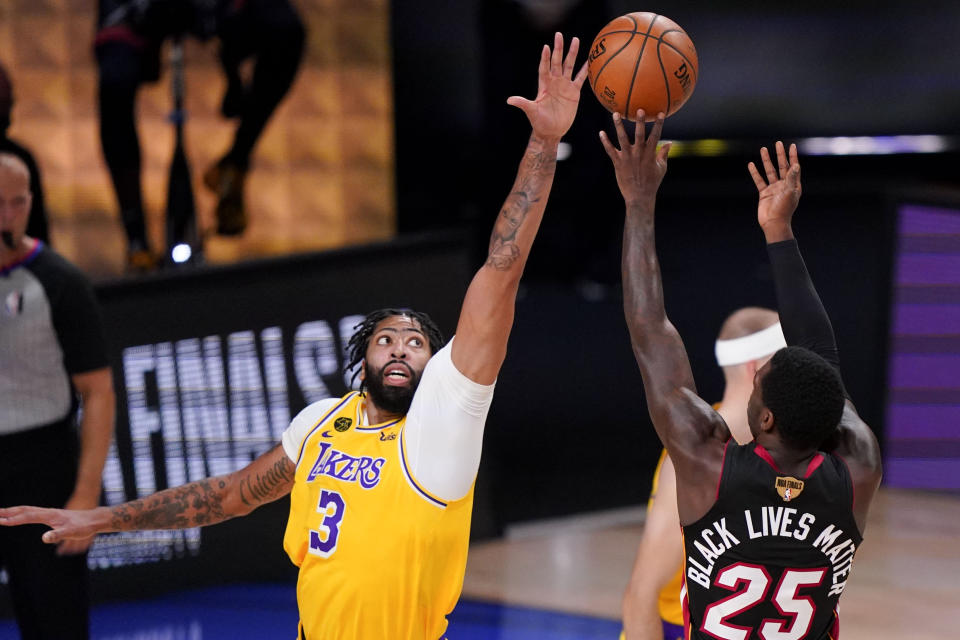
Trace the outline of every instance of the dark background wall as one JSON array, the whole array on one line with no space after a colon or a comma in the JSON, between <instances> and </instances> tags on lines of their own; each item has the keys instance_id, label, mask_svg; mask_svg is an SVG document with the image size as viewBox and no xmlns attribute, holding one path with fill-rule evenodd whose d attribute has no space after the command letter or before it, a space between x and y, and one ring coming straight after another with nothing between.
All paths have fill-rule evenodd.
<instances>
[{"instance_id":1,"label":"dark background wall","mask_svg":"<svg viewBox=\"0 0 960 640\"><path fill-rule=\"evenodd\" d=\"M808 2L793 4L724 0L716 2L525 2L486 0L450 2L394 3L393 14L399 230L403 232L454 226L471 230L474 265L480 264L492 222L512 181L529 129L524 115L504 102L509 95L534 96L538 50L558 30L582 38L584 50L607 21L634 9L661 12L685 27L698 49L702 73L692 99L666 123L665 137L681 140L720 138L728 142L721 156L672 158L658 203L658 240L669 314L685 339L703 397L718 399L723 381L712 357L712 343L724 316L741 305L775 305L762 237L755 223L756 191L744 167L763 145L818 136L937 134L944 136L942 153L803 157L804 193L796 223L797 234L838 334L846 382L861 411L882 438L890 275L895 207L905 189L924 200L955 190L960 89L953 72L960 55L960 6L950 2ZM474 536L496 534L509 522L643 502L659 447L643 405L640 377L630 353L619 297L619 247L623 207L608 161L596 139L597 130L610 126L609 115L585 86L577 121L564 140L572 146L572 156L559 164L551 200L528 268L509 352L490 417L479 484Z\"/></svg>"},{"instance_id":2,"label":"dark background wall","mask_svg":"<svg viewBox=\"0 0 960 640\"><path fill-rule=\"evenodd\" d=\"M112 342L121 399L114 481L106 493L115 502L165 485L195 439L206 461L211 439L190 436L187 417L207 406L175 378L164 383L160 361L211 341L226 353L246 339L252 347L221 363L227 384L210 384L213 395L229 392L229 418L214 415L212 425L228 424L227 442L250 440L246 431L260 425L255 445L264 449L277 440L282 423L310 398L297 365L298 329L321 320L332 330L305 355L330 393L343 392L342 349L349 318L381 305L409 305L429 312L451 333L471 272L479 265L493 219L511 182L529 130L523 114L504 103L509 94L534 95L537 51L556 27L589 41L605 22L635 7L610 1L540 3L569 9L561 18L536 23L513 1L394 2L392 20L400 241L386 245L101 287ZM799 9L725 0L711 3L651 2L644 9L664 12L686 28L699 48L702 78L689 103L667 122L667 136L688 140L708 136L728 139L726 153L712 157L682 156L671 159L658 204L658 242L669 314L685 340L702 397L719 399L723 381L712 357L714 337L725 315L742 305L776 305L762 238L755 221L756 192L744 168L763 144L812 136L927 134L957 136L960 90L953 76L960 53L960 6L952 3L806 2ZM487 426L472 531L475 539L498 535L512 522L643 503L660 446L650 424L621 311L619 259L622 201L595 134L610 118L586 88L577 122L566 138L573 155L559 164L550 204L518 299L516 323ZM795 226L809 267L835 324L847 387L865 419L883 436L890 293L896 207L899 202L958 202L956 139L947 137L942 153L877 156L804 156L804 192ZM171 559L99 572L100 594L112 597L110 582L160 590L205 575L230 579L289 576L291 569L279 548L285 505L282 501L251 517L203 531L196 550L170 545ZM229 377L245 363L266 382L253 395ZM161 423L131 430L127 414L138 401ZM125 376L126 361L154 357L157 373ZM230 559L253 548L260 554L247 575ZM452 228L461 233L428 241L410 239L412 233ZM284 374L286 393L270 387L270 376ZM103 548L103 559L119 551Z\"/></svg>"}]
</instances>

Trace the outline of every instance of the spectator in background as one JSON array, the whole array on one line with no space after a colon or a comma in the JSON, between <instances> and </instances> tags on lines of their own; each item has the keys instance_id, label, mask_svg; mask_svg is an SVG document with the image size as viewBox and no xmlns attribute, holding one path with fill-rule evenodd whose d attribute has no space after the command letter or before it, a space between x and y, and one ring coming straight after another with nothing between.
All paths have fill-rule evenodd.
<instances>
[{"instance_id":1,"label":"spectator in background","mask_svg":"<svg viewBox=\"0 0 960 640\"><path fill-rule=\"evenodd\" d=\"M16 155L0 152L0 507L28 502L69 509L90 509L100 504L101 476L113 431L115 400L103 329L92 286L78 269L26 232L32 201L28 167ZM34 640L71 640L88 638L89 605L86 552L93 540L92 535L51 546L39 542L40 529L0 530L0 567L7 569L16 618L23 638ZM79 437L77 431L78 399L82 404Z\"/></svg>"},{"instance_id":2,"label":"spectator in background","mask_svg":"<svg viewBox=\"0 0 960 640\"><path fill-rule=\"evenodd\" d=\"M163 42L173 35L192 35L201 39L217 36L220 41L220 59L228 82L221 109L224 117L240 119L231 148L204 175L204 183L218 195L216 233L224 235L241 235L248 224L243 198L243 189L252 150L277 106L288 91L301 61L305 37L303 24L288 0L100 0L95 48L99 74L100 137L104 155L114 185L128 242L128 267L134 271L152 269L158 260L146 236L142 198L140 150L135 121L136 92L142 83L156 81L160 75L160 53ZM245 85L238 68L247 58L256 58L251 81Z\"/></svg>"},{"instance_id":3,"label":"spectator in background","mask_svg":"<svg viewBox=\"0 0 960 640\"><path fill-rule=\"evenodd\" d=\"M14 99L12 82L4 67L0 64L0 153L10 153L21 159L26 166L29 172L32 201L26 233L48 245L50 244L47 218L44 203L42 184L37 163L30 152L20 144L10 139L7 135L7 131L10 126Z\"/></svg>"}]
</instances>

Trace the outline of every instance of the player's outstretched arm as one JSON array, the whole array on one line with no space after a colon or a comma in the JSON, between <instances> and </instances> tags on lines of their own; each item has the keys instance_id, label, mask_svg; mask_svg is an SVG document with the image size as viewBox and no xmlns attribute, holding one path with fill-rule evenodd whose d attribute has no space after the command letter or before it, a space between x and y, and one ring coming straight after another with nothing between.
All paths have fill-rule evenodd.
<instances>
[{"instance_id":1,"label":"player's outstretched arm","mask_svg":"<svg viewBox=\"0 0 960 640\"><path fill-rule=\"evenodd\" d=\"M214 524L249 513L261 505L281 498L292 490L296 465L288 458L281 445L277 445L246 467L228 475L205 479L158 492L149 496L114 506L85 510L68 510L21 506L0 509L0 525L44 524L52 528L43 534L43 542L54 544L64 540L85 538L100 533L123 531L157 529L181 529Z\"/></svg>"},{"instance_id":2,"label":"player's outstretched arm","mask_svg":"<svg viewBox=\"0 0 960 640\"><path fill-rule=\"evenodd\" d=\"M792 218L796 210L802 193L801 172L796 144L790 144L789 155L782 142L778 141L775 146L777 161L776 168L766 147L761 149L761 158L764 172L762 176L754 162L748 163L748 170L758 190L758 203L757 218L766 240L774 272L782 327L788 344L807 348L822 356L839 370L839 356L831 323L811 280L798 250L792 227Z\"/></svg>"},{"instance_id":3,"label":"player's outstretched arm","mask_svg":"<svg viewBox=\"0 0 960 640\"><path fill-rule=\"evenodd\" d=\"M669 144L657 149L665 116L660 113L647 137L644 126L638 124L634 141L630 141L619 114L613 114L619 149L614 146L604 132L600 133L602 143L613 164L626 207L622 253L622 275L624 295L624 310L634 354L642 375L649 412L658 435L673 459L683 489L680 493L679 515L682 523L692 522L704 514L712 503L722 460L722 446L715 446L729 439L729 432L722 420L697 394L687 354L680 336L666 315L659 264L655 247L654 214L657 191L666 172ZM643 123L644 112L638 111L637 122Z\"/></svg>"},{"instance_id":4,"label":"player's outstretched arm","mask_svg":"<svg viewBox=\"0 0 960 640\"><path fill-rule=\"evenodd\" d=\"M580 42L574 37L565 56L562 34L556 33L552 48L544 45L539 64L538 92L535 101L512 95L506 102L523 110L531 124L532 132L512 188L496 220L490 242L487 260L474 277L466 294L453 343L451 357L458 370L476 383L491 384L496 378L506 354L507 340L513 323L515 302L520 279L541 221L553 181L560 138L568 131L575 117L587 69L585 63L574 77L573 73Z\"/></svg>"},{"instance_id":5,"label":"player's outstretched arm","mask_svg":"<svg viewBox=\"0 0 960 640\"><path fill-rule=\"evenodd\" d=\"M792 220L802 192L798 152L795 144L791 144L788 152L779 140L775 147L777 162L775 167L768 149L761 149L763 175L752 161L747 166L759 194L758 221L764 233L770 259L784 334L788 344L806 347L822 356L839 370L839 355L832 325L803 260L792 227ZM848 399L833 452L844 458L853 476L856 496L855 516L862 532L866 521L867 509L880 483L882 472L880 448L870 427L860 419L852 403Z\"/></svg>"}]
</instances>

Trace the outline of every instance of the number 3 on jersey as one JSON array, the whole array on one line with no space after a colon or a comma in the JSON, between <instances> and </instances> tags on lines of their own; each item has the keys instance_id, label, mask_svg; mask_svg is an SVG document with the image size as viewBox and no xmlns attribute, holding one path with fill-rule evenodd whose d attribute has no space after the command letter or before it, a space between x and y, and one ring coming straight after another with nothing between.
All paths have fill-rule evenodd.
<instances>
[{"instance_id":1,"label":"number 3 on jersey","mask_svg":"<svg viewBox=\"0 0 960 640\"><path fill-rule=\"evenodd\" d=\"M340 532L339 526L345 512L345 504L341 495L337 491L323 489L320 494L317 508L317 512L325 515L318 530L310 530L309 553L326 558L335 553Z\"/></svg>"}]
</instances>

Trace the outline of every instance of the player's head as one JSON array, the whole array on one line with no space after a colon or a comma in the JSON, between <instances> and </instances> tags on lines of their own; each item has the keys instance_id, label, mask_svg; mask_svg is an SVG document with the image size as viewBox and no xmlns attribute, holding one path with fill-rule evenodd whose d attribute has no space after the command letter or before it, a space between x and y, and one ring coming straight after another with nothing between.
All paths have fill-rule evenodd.
<instances>
[{"instance_id":1,"label":"player's head","mask_svg":"<svg viewBox=\"0 0 960 640\"><path fill-rule=\"evenodd\" d=\"M11 115L13 103L13 89L9 76L1 63L0 65L0 134L5 133L9 127L11 120Z\"/></svg>"},{"instance_id":2,"label":"player's head","mask_svg":"<svg viewBox=\"0 0 960 640\"><path fill-rule=\"evenodd\" d=\"M776 431L781 442L794 450L803 451L815 449L837 429L842 415L845 399L842 382L836 369L820 356L805 348L790 346L780 350L756 373L754 388L748 404L748 420L755 439L761 432Z\"/></svg>"},{"instance_id":3,"label":"player's head","mask_svg":"<svg viewBox=\"0 0 960 640\"><path fill-rule=\"evenodd\" d=\"M5 249L14 249L19 246L25 234L32 198L30 188L30 180L29 171L25 163L15 155L0 152L0 241Z\"/></svg>"},{"instance_id":4,"label":"player's head","mask_svg":"<svg viewBox=\"0 0 960 640\"><path fill-rule=\"evenodd\" d=\"M755 372L771 358L774 353L786 345L777 313L770 309L759 307L745 307L735 311L726 318L720 330L715 345L715 353L718 364L723 369L726 385L740 382L751 385Z\"/></svg>"},{"instance_id":5,"label":"player's head","mask_svg":"<svg viewBox=\"0 0 960 640\"><path fill-rule=\"evenodd\" d=\"M360 390L366 392L377 407L393 413L406 413L411 403L422 373L430 357L443 346L444 339L438 327L427 314L407 309L380 309L369 314L354 327L355 331L348 344L348 358L347 370L355 370L354 377L360 376Z\"/></svg>"}]
</instances>

